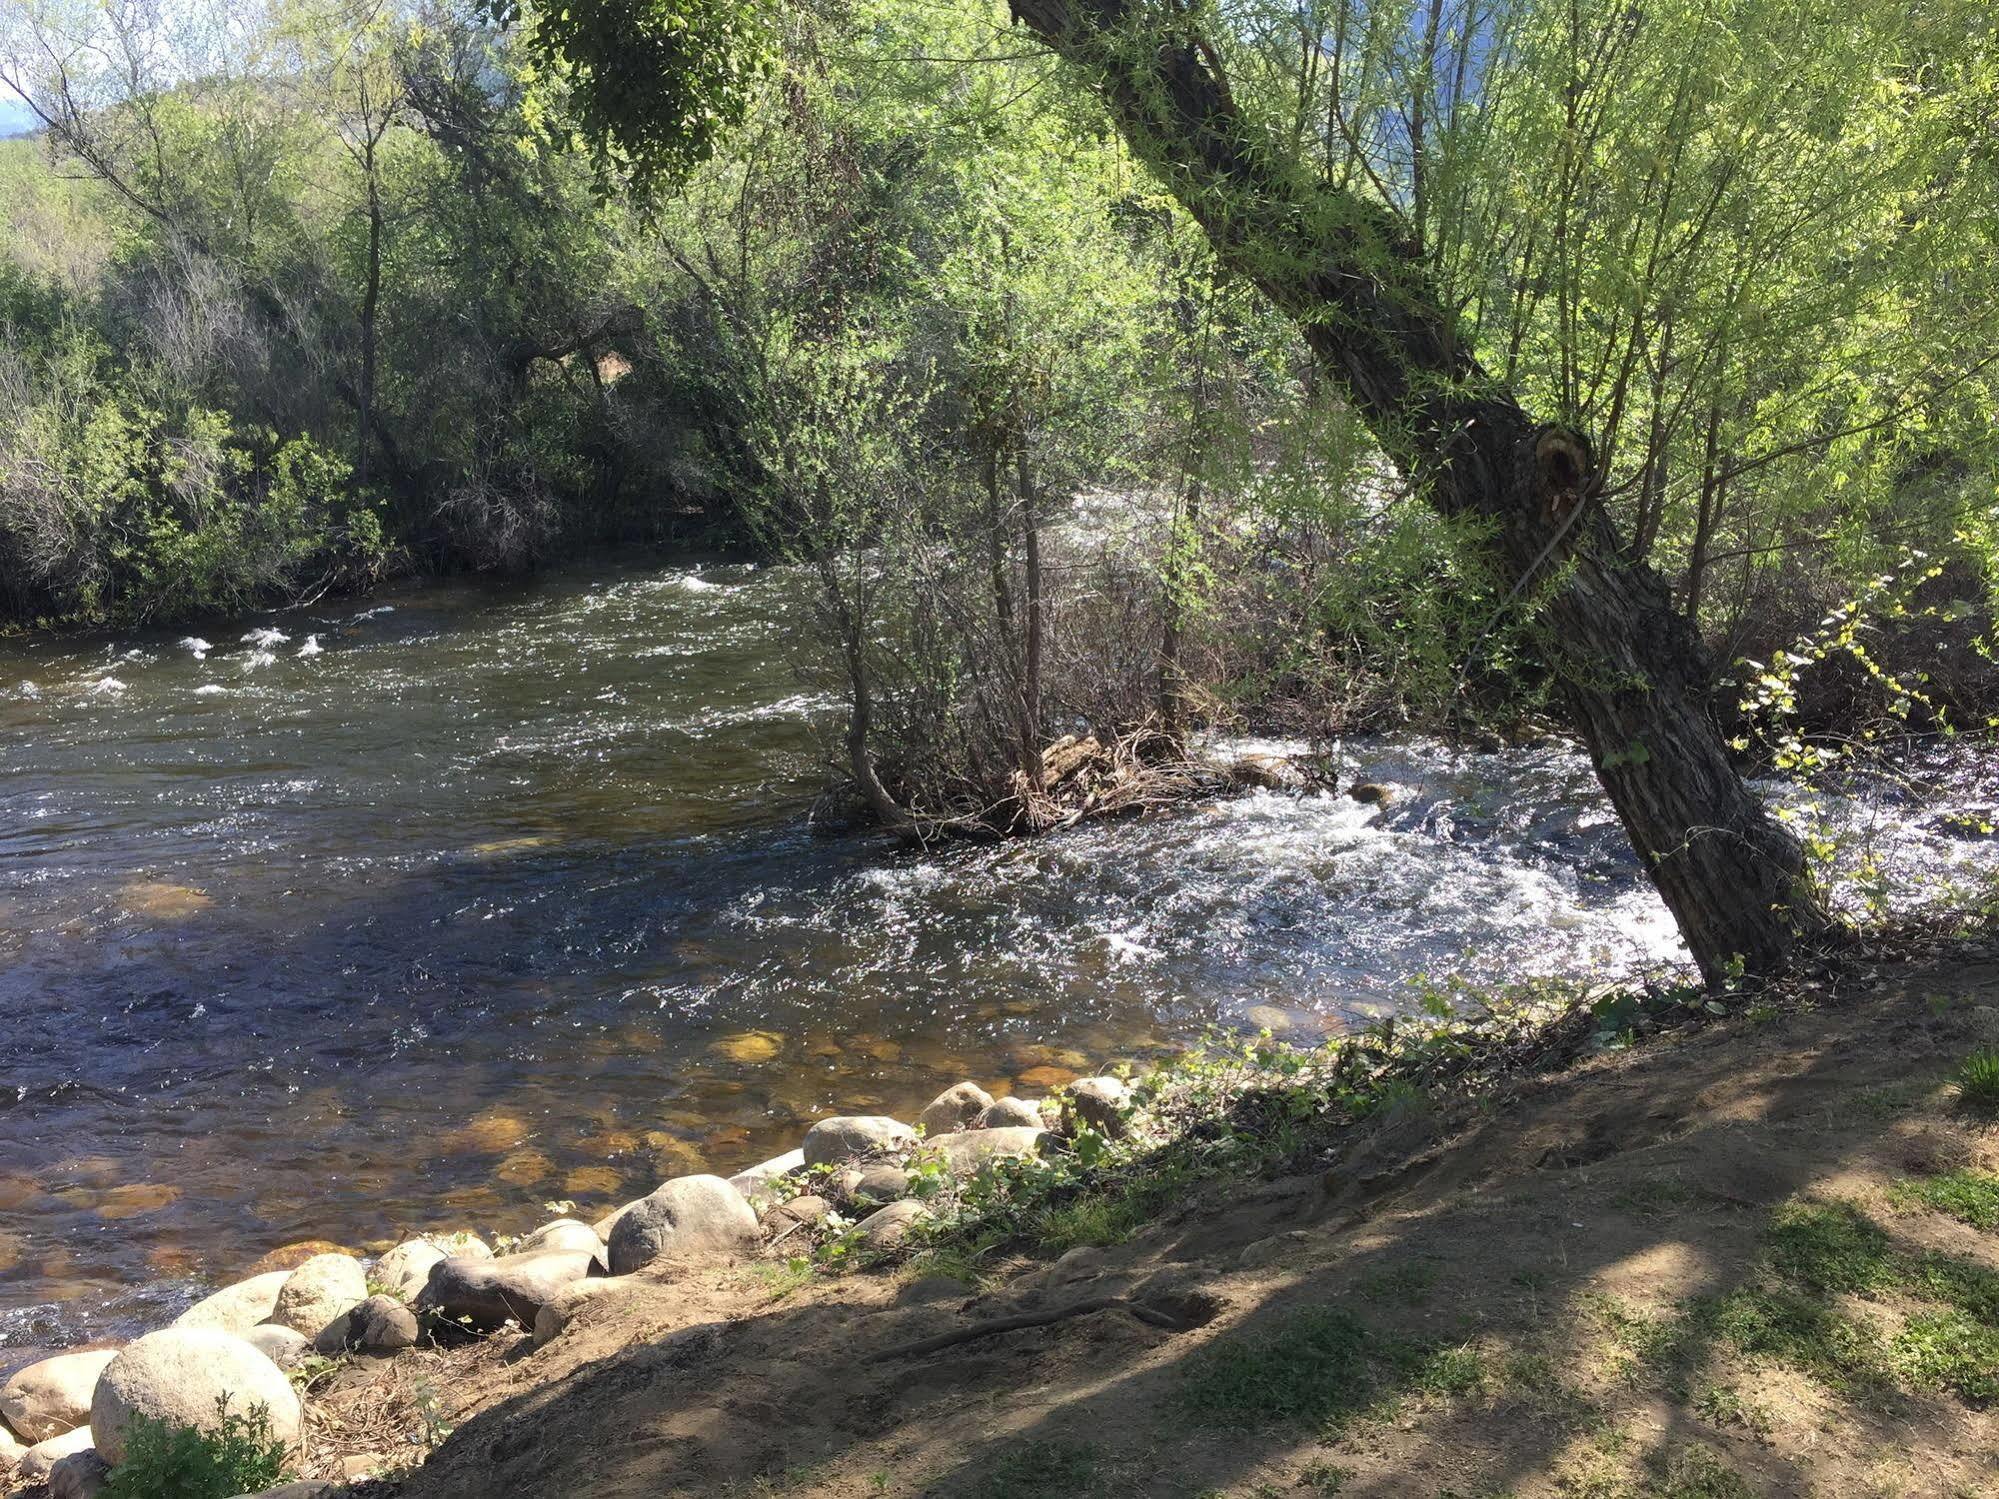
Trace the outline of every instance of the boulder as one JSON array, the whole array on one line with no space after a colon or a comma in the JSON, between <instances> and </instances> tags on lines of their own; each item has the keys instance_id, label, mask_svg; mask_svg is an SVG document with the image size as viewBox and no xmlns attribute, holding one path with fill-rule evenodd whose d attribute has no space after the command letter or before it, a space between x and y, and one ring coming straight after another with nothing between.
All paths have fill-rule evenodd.
<instances>
[{"instance_id":1,"label":"boulder","mask_svg":"<svg viewBox=\"0 0 1999 1499\"><path fill-rule=\"evenodd\" d=\"M1392 786L1381 783L1362 782L1350 787L1347 794L1354 801L1368 805L1374 805L1385 809L1391 805L1395 798L1395 790Z\"/></svg>"},{"instance_id":2,"label":"boulder","mask_svg":"<svg viewBox=\"0 0 1999 1499\"><path fill-rule=\"evenodd\" d=\"M0 1416L25 1443L34 1444L62 1435L88 1423L93 1390L105 1366L116 1356L116 1350L98 1350L58 1355L26 1366L12 1374L0 1388Z\"/></svg>"},{"instance_id":3,"label":"boulder","mask_svg":"<svg viewBox=\"0 0 1999 1499\"><path fill-rule=\"evenodd\" d=\"M65 1456L53 1464L46 1479L48 1499L96 1499L110 1481L110 1465L96 1449L94 1447Z\"/></svg>"},{"instance_id":4,"label":"boulder","mask_svg":"<svg viewBox=\"0 0 1999 1499\"><path fill-rule=\"evenodd\" d=\"M1018 1097L1007 1097L996 1101L982 1111L972 1124L971 1128L986 1129L1013 1127L1042 1128L1044 1123L1040 1110L1035 1103Z\"/></svg>"},{"instance_id":5,"label":"boulder","mask_svg":"<svg viewBox=\"0 0 1999 1499\"><path fill-rule=\"evenodd\" d=\"M1031 1156L1038 1153L1052 1136L1044 1129L1020 1126L989 1128L948 1134L926 1142L925 1151L939 1154L953 1176L968 1176L993 1160Z\"/></svg>"},{"instance_id":6,"label":"boulder","mask_svg":"<svg viewBox=\"0 0 1999 1499\"><path fill-rule=\"evenodd\" d=\"M768 1209L761 1220L761 1226L766 1235L774 1238L797 1226L817 1224L833 1213L833 1204L823 1197L813 1193L797 1197Z\"/></svg>"},{"instance_id":7,"label":"boulder","mask_svg":"<svg viewBox=\"0 0 1999 1499\"><path fill-rule=\"evenodd\" d=\"M530 1328L537 1312L562 1287L589 1276L596 1257L587 1251L551 1250L481 1259L469 1256L453 1256L435 1265L415 1307L418 1313L489 1330L511 1319Z\"/></svg>"},{"instance_id":8,"label":"boulder","mask_svg":"<svg viewBox=\"0 0 1999 1499\"><path fill-rule=\"evenodd\" d=\"M1227 767L1226 773L1235 784L1246 788L1282 792L1301 790L1307 785L1307 777L1293 761L1283 756L1263 754L1252 754L1238 758Z\"/></svg>"},{"instance_id":9,"label":"boulder","mask_svg":"<svg viewBox=\"0 0 1999 1499\"><path fill-rule=\"evenodd\" d=\"M643 1199L635 1199L622 1205L591 1225L601 1241L608 1245L612 1233L618 1221Z\"/></svg>"},{"instance_id":10,"label":"boulder","mask_svg":"<svg viewBox=\"0 0 1999 1499\"><path fill-rule=\"evenodd\" d=\"M577 1220L565 1218L553 1221L538 1228L526 1236L516 1249L515 1253L531 1253L546 1250L584 1250L601 1258L604 1247L602 1240L593 1227Z\"/></svg>"},{"instance_id":11,"label":"boulder","mask_svg":"<svg viewBox=\"0 0 1999 1499\"><path fill-rule=\"evenodd\" d=\"M856 1226L856 1232L863 1244L872 1249L881 1250L893 1248L905 1239L914 1225L930 1216L929 1208L911 1199L889 1204L860 1221Z\"/></svg>"},{"instance_id":12,"label":"boulder","mask_svg":"<svg viewBox=\"0 0 1999 1499\"><path fill-rule=\"evenodd\" d=\"M28 1448L21 1442L4 1422L0 1422L0 1479L10 1475Z\"/></svg>"},{"instance_id":13,"label":"boulder","mask_svg":"<svg viewBox=\"0 0 1999 1499\"><path fill-rule=\"evenodd\" d=\"M244 1340L257 1349L281 1369L288 1372L299 1366L313 1350L313 1341L294 1329L277 1324L265 1324L254 1328L244 1335Z\"/></svg>"},{"instance_id":14,"label":"boulder","mask_svg":"<svg viewBox=\"0 0 1999 1499\"><path fill-rule=\"evenodd\" d=\"M915 1143L914 1131L898 1121L880 1116L849 1116L819 1120L808 1131L801 1146L805 1166L836 1164L882 1156L907 1148Z\"/></svg>"},{"instance_id":15,"label":"boulder","mask_svg":"<svg viewBox=\"0 0 1999 1499\"><path fill-rule=\"evenodd\" d=\"M296 1269L311 1259L325 1254L352 1255L352 1251L342 1245L322 1240L304 1240L291 1243L267 1252L251 1265L246 1273L249 1278L277 1270L290 1271Z\"/></svg>"},{"instance_id":16,"label":"boulder","mask_svg":"<svg viewBox=\"0 0 1999 1499\"><path fill-rule=\"evenodd\" d=\"M124 1457L126 1436L133 1417L141 1415L174 1427L213 1428L225 1399L229 1412L246 1415L261 1405L267 1411L271 1435L288 1446L300 1440L302 1408L288 1378L272 1361L240 1338L210 1329L171 1328L143 1336L118 1352L98 1380L90 1412L96 1447L114 1466Z\"/></svg>"},{"instance_id":17,"label":"boulder","mask_svg":"<svg viewBox=\"0 0 1999 1499\"><path fill-rule=\"evenodd\" d=\"M613 1275L625 1275L661 1260L693 1260L754 1251L760 1239L757 1217L742 1194L720 1177L697 1175L673 1179L634 1205L615 1225L609 1247L609 1267Z\"/></svg>"},{"instance_id":18,"label":"boulder","mask_svg":"<svg viewBox=\"0 0 1999 1499\"><path fill-rule=\"evenodd\" d=\"M233 1499L340 1499L342 1489L334 1483L317 1480L304 1480L285 1483L257 1493L233 1496Z\"/></svg>"},{"instance_id":19,"label":"boulder","mask_svg":"<svg viewBox=\"0 0 1999 1499\"><path fill-rule=\"evenodd\" d=\"M805 1167L803 1149L797 1149L753 1166L729 1179L729 1183L755 1207L764 1206L781 1195L780 1183Z\"/></svg>"},{"instance_id":20,"label":"boulder","mask_svg":"<svg viewBox=\"0 0 1999 1499\"><path fill-rule=\"evenodd\" d=\"M87 1425L29 1446L23 1454L15 1470L15 1480L24 1485L46 1483L56 1465L70 1456L95 1449L94 1435Z\"/></svg>"},{"instance_id":21,"label":"boulder","mask_svg":"<svg viewBox=\"0 0 1999 1499\"><path fill-rule=\"evenodd\" d=\"M393 1354L414 1346L418 1342L420 1329L415 1314L401 1301L387 1295L376 1295L366 1299L322 1330L313 1345L319 1353L331 1356L348 1351L384 1355Z\"/></svg>"},{"instance_id":22,"label":"boulder","mask_svg":"<svg viewBox=\"0 0 1999 1499\"><path fill-rule=\"evenodd\" d=\"M933 1136L956 1131L972 1126L983 1111L991 1107L994 1101L990 1094L973 1082L963 1081L942 1092L924 1108L918 1117L918 1123L926 1135Z\"/></svg>"},{"instance_id":23,"label":"boulder","mask_svg":"<svg viewBox=\"0 0 1999 1499\"><path fill-rule=\"evenodd\" d=\"M540 1348L560 1335L569 1324L578 1308L588 1301L628 1294L639 1284L632 1277L599 1277L576 1282L562 1288L537 1311L533 1324L534 1347Z\"/></svg>"},{"instance_id":24,"label":"boulder","mask_svg":"<svg viewBox=\"0 0 1999 1499\"><path fill-rule=\"evenodd\" d=\"M883 1162L864 1168L848 1194L857 1203L878 1206L903 1199L909 1195L909 1174L905 1169L892 1163Z\"/></svg>"},{"instance_id":25,"label":"boulder","mask_svg":"<svg viewBox=\"0 0 1999 1499\"><path fill-rule=\"evenodd\" d=\"M1108 1075L1081 1079L1070 1086L1063 1108L1064 1131L1071 1134L1079 1126L1086 1126L1110 1138L1121 1137L1125 1130L1126 1114L1130 1104L1130 1088L1120 1079Z\"/></svg>"},{"instance_id":26,"label":"boulder","mask_svg":"<svg viewBox=\"0 0 1999 1499\"><path fill-rule=\"evenodd\" d=\"M422 1290L432 1267L453 1254L473 1258L491 1258L491 1251L475 1235L461 1234L427 1236L407 1241L390 1250L377 1262L370 1279L389 1294L406 1303L413 1301Z\"/></svg>"},{"instance_id":27,"label":"boulder","mask_svg":"<svg viewBox=\"0 0 1999 1499\"><path fill-rule=\"evenodd\" d=\"M198 1302L174 1320L172 1326L220 1331L242 1336L252 1328L271 1319L279 1293L291 1276L291 1271L279 1270L259 1275L225 1288Z\"/></svg>"},{"instance_id":28,"label":"boulder","mask_svg":"<svg viewBox=\"0 0 1999 1499\"><path fill-rule=\"evenodd\" d=\"M369 1296L364 1269L359 1260L343 1253L315 1255L291 1271L281 1288L269 1320L313 1338Z\"/></svg>"}]
</instances>

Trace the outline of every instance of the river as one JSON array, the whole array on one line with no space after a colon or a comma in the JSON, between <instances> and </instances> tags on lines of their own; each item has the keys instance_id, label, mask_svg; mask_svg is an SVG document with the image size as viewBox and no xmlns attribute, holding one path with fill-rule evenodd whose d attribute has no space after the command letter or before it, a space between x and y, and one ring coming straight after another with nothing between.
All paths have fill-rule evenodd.
<instances>
[{"instance_id":1,"label":"river","mask_svg":"<svg viewBox=\"0 0 1999 1499\"><path fill-rule=\"evenodd\" d=\"M1665 972L1683 956L1580 756L1556 744L1479 756L1412 739L1344 745L1344 776L1394 784L1393 805L1264 792L1033 842L908 856L865 838L814 838L804 816L821 776L814 725L838 703L801 690L788 653L808 622L787 575L747 566L596 566L511 584L432 583L214 631L0 644L0 1361L150 1325L273 1246L308 1237L379 1248L411 1228L526 1229L569 1201L587 1218L688 1170L732 1171L791 1145L825 1111L909 1112L962 1076L1031 1093L1075 1071L1164 1052L1215 1026L1271 1024L1305 1039L1408 1002L1412 975ZM1939 805L1885 794L1840 804L1845 825L1871 829L1896 879L1992 866L1994 846Z\"/></svg>"}]
</instances>

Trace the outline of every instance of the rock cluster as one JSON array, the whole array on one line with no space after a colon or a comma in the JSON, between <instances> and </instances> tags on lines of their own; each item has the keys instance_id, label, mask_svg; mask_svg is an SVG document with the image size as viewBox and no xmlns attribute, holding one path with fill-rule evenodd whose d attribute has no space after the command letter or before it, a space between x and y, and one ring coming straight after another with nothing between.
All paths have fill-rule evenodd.
<instances>
[{"instance_id":1,"label":"rock cluster","mask_svg":"<svg viewBox=\"0 0 1999 1499\"><path fill-rule=\"evenodd\" d=\"M273 1435L290 1446L300 1441L305 1413L288 1374L311 1355L391 1357L452 1326L485 1331L513 1323L530 1331L536 1348L560 1336L581 1306L630 1292L641 1270L653 1280L699 1266L844 1232L873 1251L896 1248L931 1214L926 1202L938 1176L967 1177L993 1163L1036 1155L1083 1128L1117 1136L1130 1109L1128 1089L1114 1077L1071 1080L1059 1102L998 1098L968 1080L943 1091L909 1124L884 1116L844 1116L818 1120L795 1149L726 1178L703 1174L678 1176L593 1224L565 1217L544 1225L499 1253L470 1233L426 1235L397 1244L371 1266L338 1246L311 1240L267 1254L245 1279L206 1296L164 1327L122 1347L65 1353L25 1366L0 1384L0 1476L46 1484L51 1495L95 1495L120 1460L135 1418L210 1430L228 1414L264 1413ZM314 1499L339 1492L324 1483L295 1483L270 1491L268 1499Z\"/></svg>"}]
</instances>

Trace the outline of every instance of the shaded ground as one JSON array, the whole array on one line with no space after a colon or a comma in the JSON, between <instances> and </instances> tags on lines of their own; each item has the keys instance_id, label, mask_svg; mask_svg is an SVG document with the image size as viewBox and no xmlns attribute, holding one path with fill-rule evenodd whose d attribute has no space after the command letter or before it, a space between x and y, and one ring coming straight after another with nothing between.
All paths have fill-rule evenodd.
<instances>
[{"instance_id":1,"label":"shaded ground","mask_svg":"<svg viewBox=\"0 0 1999 1499\"><path fill-rule=\"evenodd\" d=\"M662 1285L636 1299L588 1304L563 1336L538 1353L497 1343L438 1367L438 1420L478 1411L393 1491L401 1499L668 1495L1364 1495L1493 1496L1988 1495L1999 1485L1999 1295L1999 1133L1959 1111L1951 1078L1968 1049L1999 1038L1999 950L1990 945L1826 994L1818 1007L1658 1042L1518 1090L1501 1106L1462 1122L1409 1113L1355 1135L1312 1171L1195 1196L1123 1244L1018 1267L979 1294L938 1276L862 1275L800 1284L776 1265ZM1125 1303L915 1356L882 1357L893 1346L1011 1316L1106 1298Z\"/></svg>"}]
</instances>

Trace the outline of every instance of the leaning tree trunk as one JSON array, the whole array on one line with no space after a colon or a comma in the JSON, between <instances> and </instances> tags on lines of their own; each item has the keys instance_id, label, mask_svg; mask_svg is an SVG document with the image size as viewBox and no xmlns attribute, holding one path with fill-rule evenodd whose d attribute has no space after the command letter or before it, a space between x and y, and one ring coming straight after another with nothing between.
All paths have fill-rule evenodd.
<instances>
[{"instance_id":1,"label":"leaning tree trunk","mask_svg":"<svg viewBox=\"0 0 1999 1499\"><path fill-rule=\"evenodd\" d=\"M1628 558L1597 498L1601 482L1582 436L1535 422L1460 342L1428 279L1420 252L1386 210L1356 195L1311 180L1237 111L1214 49L1190 31L1185 8L1142 0L1012 0L1015 17L1085 74L1106 100L1130 146L1153 165L1205 229L1219 257L1298 321L1318 363L1335 378L1384 450L1444 514L1483 521L1500 574L1519 591L1535 585L1565 703L1631 839L1709 982L1778 967L1797 939L1826 925L1797 844L1735 773L1709 709L1705 652L1654 570Z\"/></svg>"}]
</instances>

